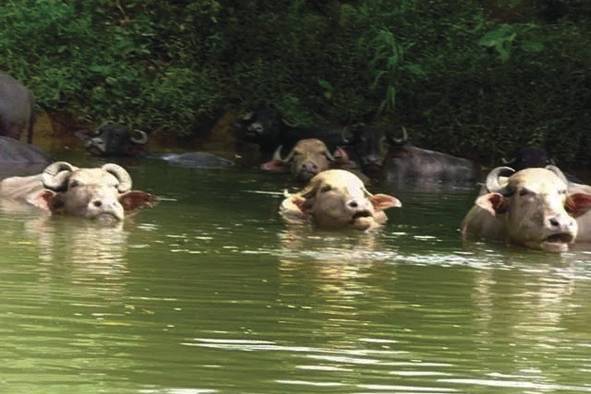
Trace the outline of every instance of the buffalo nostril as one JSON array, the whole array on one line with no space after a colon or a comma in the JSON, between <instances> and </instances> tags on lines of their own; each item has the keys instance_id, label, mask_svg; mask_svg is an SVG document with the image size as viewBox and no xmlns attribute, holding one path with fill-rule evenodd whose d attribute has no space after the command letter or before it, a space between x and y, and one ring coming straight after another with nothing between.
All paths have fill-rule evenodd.
<instances>
[{"instance_id":1,"label":"buffalo nostril","mask_svg":"<svg viewBox=\"0 0 591 394\"><path fill-rule=\"evenodd\" d=\"M350 208L356 208L358 207L358 203L354 201L350 201L352 202L348 202L350 203L348 204Z\"/></svg>"},{"instance_id":2,"label":"buffalo nostril","mask_svg":"<svg viewBox=\"0 0 591 394\"><path fill-rule=\"evenodd\" d=\"M551 226L556 227L558 227L560 225L559 221L555 218L551 218L549 221Z\"/></svg>"},{"instance_id":3,"label":"buffalo nostril","mask_svg":"<svg viewBox=\"0 0 591 394\"><path fill-rule=\"evenodd\" d=\"M94 201L93 204L96 207L100 207L102 206L102 202L97 200L98 201Z\"/></svg>"}]
</instances>

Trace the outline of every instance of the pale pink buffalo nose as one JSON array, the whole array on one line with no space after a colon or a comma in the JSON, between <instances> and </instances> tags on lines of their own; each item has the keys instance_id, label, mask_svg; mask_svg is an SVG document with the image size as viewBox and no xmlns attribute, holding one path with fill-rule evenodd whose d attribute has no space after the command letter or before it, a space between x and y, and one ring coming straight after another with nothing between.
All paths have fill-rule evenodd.
<instances>
[{"instance_id":1,"label":"pale pink buffalo nose","mask_svg":"<svg viewBox=\"0 0 591 394\"><path fill-rule=\"evenodd\" d=\"M558 215L553 216L546 219L546 225L550 228L554 230L566 230L570 228L574 225L574 219L567 215L562 215L558 214Z\"/></svg>"},{"instance_id":2,"label":"pale pink buffalo nose","mask_svg":"<svg viewBox=\"0 0 591 394\"><path fill-rule=\"evenodd\" d=\"M318 167L316 164L309 162L305 163L304 162L301 166L301 169L304 171L312 173L317 173L318 171Z\"/></svg>"}]
</instances>

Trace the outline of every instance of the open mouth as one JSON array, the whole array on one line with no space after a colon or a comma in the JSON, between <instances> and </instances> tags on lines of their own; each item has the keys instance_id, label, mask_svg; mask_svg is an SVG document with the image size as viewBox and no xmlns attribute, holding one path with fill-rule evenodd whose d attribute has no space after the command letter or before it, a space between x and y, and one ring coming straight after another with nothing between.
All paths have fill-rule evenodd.
<instances>
[{"instance_id":1,"label":"open mouth","mask_svg":"<svg viewBox=\"0 0 591 394\"><path fill-rule=\"evenodd\" d=\"M305 182L309 180L316 175L317 175L317 172L314 172L302 170L297 175L298 180Z\"/></svg>"},{"instance_id":2,"label":"open mouth","mask_svg":"<svg viewBox=\"0 0 591 394\"><path fill-rule=\"evenodd\" d=\"M119 222L122 219L111 213L108 213L104 212L94 217L95 221L102 224L110 224Z\"/></svg>"},{"instance_id":3,"label":"open mouth","mask_svg":"<svg viewBox=\"0 0 591 394\"><path fill-rule=\"evenodd\" d=\"M353 213L352 220L354 221L357 219L366 217L370 217L372 216L371 212L367 210L362 210L364 211L359 211L354 214Z\"/></svg>"},{"instance_id":4,"label":"open mouth","mask_svg":"<svg viewBox=\"0 0 591 394\"><path fill-rule=\"evenodd\" d=\"M572 234L566 233L557 233L559 234L555 234L551 235L545 239L545 242L550 243L560 243L567 244L573 242L573 238Z\"/></svg>"},{"instance_id":5,"label":"open mouth","mask_svg":"<svg viewBox=\"0 0 591 394\"><path fill-rule=\"evenodd\" d=\"M548 236L541 244L541 249L546 251L553 252L566 252L569 248L569 244L573 242L574 238L572 234L566 233L559 233Z\"/></svg>"}]
</instances>

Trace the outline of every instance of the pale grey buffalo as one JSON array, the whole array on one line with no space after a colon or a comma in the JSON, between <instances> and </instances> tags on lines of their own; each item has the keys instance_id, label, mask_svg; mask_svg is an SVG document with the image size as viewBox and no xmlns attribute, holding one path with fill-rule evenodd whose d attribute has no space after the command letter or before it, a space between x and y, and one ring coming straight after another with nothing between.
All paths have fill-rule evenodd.
<instances>
[{"instance_id":1,"label":"pale grey buffalo","mask_svg":"<svg viewBox=\"0 0 591 394\"><path fill-rule=\"evenodd\" d=\"M50 164L41 174L24 177L13 177L4 179L0 183L0 198L10 201L23 202L41 209L49 213L62 213L92 219L122 221L125 215L140 208L153 206L156 201L155 196L145 192L132 190L132 179L126 170L118 165L110 163L98 168L78 168L69 163L61 161Z\"/></svg>"},{"instance_id":2,"label":"pale grey buffalo","mask_svg":"<svg viewBox=\"0 0 591 394\"><path fill-rule=\"evenodd\" d=\"M27 130L27 141L31 144L33 135L33 123L34 111L33 113L34 99L32 93L20 82L4 72L0 72L0 135L6 136L17 139L20 139L23 130Z\"/></svg>"},{"instance_id":3,"label":"pale grey buffalo","mask_svg":"<svg viewBox=\"0 0 591 394\"><path fill-rule=\"evenodd\" d=\"M280 207L280 214L287 223L298 224L311 223L321 228L332 229L338 229L351 228L361 230L370 230L386 223L387 219L384 210L394 207L401 207L400 201L392 196L384 194L372 194L368 192L361 179L354 174L345 170L333 169L324 171L313 177L304 189L294 194L287 194Z\"/></svg>"},{"instance_id":4,"label":"pale grey buffalo","mask_svg":"<svg viewBox=\"0 0 591 394\"><path fill-rule=\"evenodd\" d=\"M476 200L475 204L465 217L462 226L462 232L465 237L470 236L501 240L535 249L557 252L566 251L575 240L584 240L590 237L588 225L581 225L577 222L583 219L591 206L591 195L588 190L570 188L566 178L560 169L551 165L544 168L529 168L516 172L510 167L498 167L490 172L486 181L486 189Z\"/></svg>"}]
</instances>

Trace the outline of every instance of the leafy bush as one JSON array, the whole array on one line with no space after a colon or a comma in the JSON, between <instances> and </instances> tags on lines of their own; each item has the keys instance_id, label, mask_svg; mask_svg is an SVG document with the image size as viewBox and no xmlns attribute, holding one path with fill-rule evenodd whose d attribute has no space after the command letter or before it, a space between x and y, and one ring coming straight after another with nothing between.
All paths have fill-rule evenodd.
<instances>
[{"instance_id":1,"label":"leafy bush","mask_svg":"<svg viewBox=\"0 0 591 394\"><path fill-rule=\"evenodd\" d=\"M262 105L274 105L286 120L305 126L325 122L345 125L360 121L388 124L394 133L404 124L417 144L490 162L509 155L519 145L536 144L545 146L564 163L581 165L591 163L589 134L591 94L591 6L585 0L439 1L399 0L281 0L273 1L187 0L175 2L129 0L124 2L105 0L16 0L0 4L0 67L26 82L35 93L39 106L48 111L67 111L91 122L118 121L150 131L191 135L226 108L246 109Z\"/></svg>"}]
</instances>

